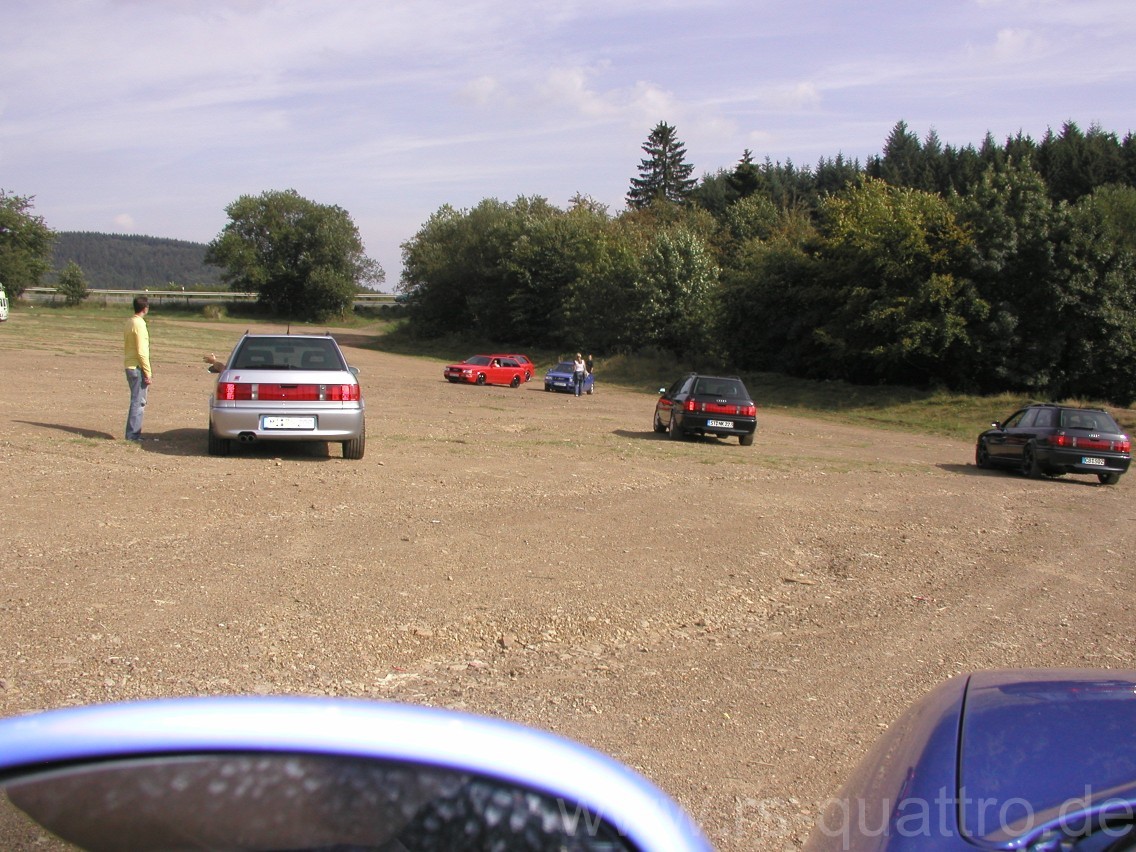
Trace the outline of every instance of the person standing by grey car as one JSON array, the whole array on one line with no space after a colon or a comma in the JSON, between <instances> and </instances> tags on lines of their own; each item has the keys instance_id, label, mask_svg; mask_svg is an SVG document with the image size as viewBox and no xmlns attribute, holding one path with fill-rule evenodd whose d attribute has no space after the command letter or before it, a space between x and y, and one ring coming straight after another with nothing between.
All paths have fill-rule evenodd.
<instances>
[{"instance_id":1,"label":"person standing by grey car","mask_svg":"<svg viewBox=\"0 0 1136 852\"><path fill-rule=\"evenodd\" d=\"M125 440L141 443L144 411L147 400L148 390L152 382L152 372L149 355L149 336L145 318L149 309L148 297L138 296L133 299L134 314L127 322L124 329L124 363L126 377L130 391L130 401L125 430Z\"/></svg>"}]
</instances>

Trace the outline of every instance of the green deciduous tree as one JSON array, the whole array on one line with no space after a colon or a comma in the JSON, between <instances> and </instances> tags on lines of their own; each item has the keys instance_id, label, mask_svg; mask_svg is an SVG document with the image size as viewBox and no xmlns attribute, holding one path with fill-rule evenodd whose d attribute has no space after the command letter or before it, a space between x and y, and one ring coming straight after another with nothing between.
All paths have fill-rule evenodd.
<instances>
[{"instance_id":1,"label":"green deciduous tree","mask_svg":"<svg viewBox=\"0 0 1136 852\"><path fill-rule=\"evenodd\" d=\"M478 256L468 269L471 285L467 296L472 328L490 339L528 344L546 337L557 316L562 292L559 284L571 263L560 240L559 228L564 213L541 197L522 197L510 204L481 205L474 212L474 226L479 236Z\"/></svg>"},{"instance_id":2,"label":"green deciduous tree","mask_svg":"<svg viewBox=\"0 0 1136 852\"><path fill-rule=\"evenodd\" d=\"M402 244L403 269L399 289L407 296L412 329L423 336L430 337L470 328L472 317L469 301L470 290L475 286L473 271L481 254L478 233L469 213L445 204L430 216L413 238ZM498 201L483 201L479 207L496 206ZM492 216L492 209L485 214Z\"/></svg>"},{"instance_id":3,"label":"green deciduous tree","mask_svg":"<svg viewBox=\"0 0 1136 852\"><path fill-rule=\"evenodd\" d=\"M702 240L690 230L682 226L659 231L652 240L642 261L642 281L646 297L643 320L643 342L656 344L688 360L704 360L716 355L712 347L718 278L718 268Z\"/></svg>"},{"instance_id":4,"label":"green deciduous tree","mask_svg":"<svg viewBox=\"0 0 1136 852\"><path fill-rule=\"evenodd\" d=\"M404 268L400 289L409 296L409 311L414 330L427 336L466 331L488 339L524 344L587 346L603 348L590 318L605 317L611 332L620 327L611 325L610 304L594 301L585 284L604 263L611 221L603 207L586 198L576 198L568 211L560 210L539 197L519 198L511 204L488 198L468 212L445 207L435 213L414 238L403 245Z\"/></svg>"},{"instance_id":5,"label":"green deciduous tree","mask_svg":"<svg viewBox=\"0 0 1136 852\"><path fill-rule=\"evenodd\" d=\"M832 303L829 319L814 332L828 349L828 357L838 376L856 381L921 385L961 378L952 374L954 362L968 350L973 324L985 318L988 308L962 270L968 238L946 201L937 195L869 179L848 193L829 199L824 206L824 235L822 255Z\"/></svg>"},{"instance_id":6,"label":"green deciduous tree","mask_svg":"<svg viewBox=\"0 0 1136 852\"><path fill-rule=\"evenodd\" d=\"M580 266L579 275L570 288L564 307L564 330L561 341L569 348L580 348L607 353L635 351L643 345L642 321L648 297L641 279L642 239L636 228L625 220L617 220L606 225L590 249L587 262Z\"/></svg>"},{"instance_id":7,"label":"green deciduous tree","mask_svg":"<svg viewBox=\"0 0 1136 852\"><path fill-rule=\"evenodd\" d=\"M300 196L293 190L265 192L259 196L243 196L226 208L230 221L216 239L207 246L206 262L225 268L224 279L232 289L257 292L261 303L277 314L300 319L318 319L341 314L349 308L359 288L381 282L385 276L379 263L366 257L359 232L347 212L340 207L318 204Z\"/></svg>"},{"instance_id":8,"label":"green deciduous tree","mask_svg":"<svg viewBox=\"0 0 1136 852\"><path fill-rule=\"evenodd\" d=\"M0 283L11 297L18 298L27 288L37 286L42 276L49 270L53 233L42 218L32 213L32 198L12 194L0 189Z\"/></svg>"},{"instance_id":9,"label":"green deciduous tree","mask_svg":"<svg viewBox=\"0 0 1136 852\"><path fill-rule=\"evenodd\" d=\"M511 323L510 338L526 344L545 342L571 347L600 348L599 343L590 333L580 337L580 328L569 329L568 304L582 279L594 269L599 261L610 225L610 219L603 207L588 199L577 198L569 210L536 216L529 219L522 238L514 244L512 255L506 266L512 282L506 304ZM606 314L606 306L600 306L598 313Z\"/></svg>"},{"instance_id":10,"label":"green deciduous tree","mask_svg":"<svg viewBox=\"0 0 1136 852\"><path fill-rule=\"evenodd\" d=\"M640 162L638 178L632 178L626 201L629 207L638 209L648 207L654 202L661 199L674 204L684 204L697 182L691 177L693 166L685 161L686 153L685 145L677 138L676 128L661 121L652 131L642 149L648 156Z\"/></svg>"},{"instance_id":11,"label":"green deciduous tree","mask_svg":"<svg viewBox=\"0 0 1136 852\"><path fill-rule=\"evenodd\" d=\"M65 302L68 306L78 305L89 296L89 290L87 282L81 267L75 261L70 261L59 274L56 289L64 296Z\"/></svg>"},{"instance_id":12,"label":"green deciduous tree","mask_svg":"<svg viewBox=\"0 0 1136 852\"><path fill-rule=\"evenodd\" d=\"M1130 251L1136 252L1136 186L1113 184L1098 188L1092 195L1092 207L1098 212L1103 232L1107 238Z\"/></svg>"},{"instance_id":13,"label":"green deciduous tree","mask_svg":"<svg viewBox=\"0 0 1136 852\"><path fill-rule=\"evenodd\" d=\"M751 195L741 199L729 207L722 218L722 224L725 231L722 238L723 245L739 251L742 246L754 239L764 240L770 238L778 229L782 221L782 213L769 198L763 195Z\"/></svg>"},{"instance_id":14,"label":"green deciduous tree","mask_svg":"<svg viewBox=\"0 0 1136 852\"><path fill-rule=\"evenodd\" d=\"M538 270L533 270L534 256L541 253L543 223L561 214L543 198L521 198L511 204L487 198L471 210L459 211L447 205L436 212L411 240L403 244L403 273L399 288L409 296L409 313L417 331L428 336L457 332L467 332L501 341L512 339L514 328L527 326L531 314L545 289ZM539 310L550 311L547 302Z\"/></svg>"},{"instance_id":15,"label":"green deciduous tree","mask_svg":"<svg viewBox=\"0 0 1136 852\"><path fill-rule=\"evenodd\" d=\"M817 363L813 331L827 321L832 301L824 288L817 248L818 237L807 211L781 211L772 222L767 221L758 199L748 199L738 207L753 205L750 211L758 216L747 216L738 232L747 234L737 245L721 272L721 306L718 323L720 340L729 341L731 360L741 368L799 375L825 377L829 366Z\"/></svg>"},{"instance_id":16,"label":"green deciduous tree","mask_svg":"<svg viewBox=\"0 0 1136 852\"><path fill-rule=\"evenodd\" d=\"M1061 274L1057 250L1067 231L1067 208L1051 202L1043 178L1027 163L1008 163L1002 169L989 169L968 196L953 200L959 221L970 236L965 271L991 309L982 329L972 337L971 355L976 366L974 373L989 391L1012 390L1046 394L1060 366L1059 348L1051 344L1060 333Z\"/></svg>"},{"instance_id":17,"label":"green deciduous tree","mask_svg":"<svg viewBox=\"0 0 1136 852\"><path fill-rule=\"evenodd\" d=\"M1059 255L1062 272L1062 292L1058 308L1060 333L1050 344L1059 349L1060 359L1050 391L1055 396L1106 400L1128 407L1136 397L1136 255L1131 218L1136 209L1136 189L1129 187L1104 187L1083 198L1070 210L1068 238L1063 242Z\"/></svg>"}]
</instances>

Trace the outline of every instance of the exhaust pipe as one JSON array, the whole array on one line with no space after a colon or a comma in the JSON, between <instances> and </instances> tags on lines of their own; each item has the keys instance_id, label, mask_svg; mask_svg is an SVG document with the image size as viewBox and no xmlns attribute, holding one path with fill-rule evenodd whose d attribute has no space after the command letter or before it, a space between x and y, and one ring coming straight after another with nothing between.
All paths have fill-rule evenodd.
<instances>
[{"instance_id":1,"label":"exhaust pipe","mask_svg":"<svg viewBox=\"0 0 1136 852\"><path fill-rule=\"evenodd\" d=\"M243 432L239 434L238 438L241 443L252 443L256 441L256 437L255 433L251 432Z\"/></svg>"}]
</instances>

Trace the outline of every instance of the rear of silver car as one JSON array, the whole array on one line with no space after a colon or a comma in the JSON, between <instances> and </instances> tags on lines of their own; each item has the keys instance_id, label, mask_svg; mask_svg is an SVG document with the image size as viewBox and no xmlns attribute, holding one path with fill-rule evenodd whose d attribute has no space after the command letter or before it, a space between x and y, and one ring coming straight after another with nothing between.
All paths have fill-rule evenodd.
<instances>
[{"instance_id":1,"label":"rear of silver car","mask_svg":"<svg viewBox=\"0 0 1136 852\"><path fill-rule=\"evenodd\" d=\"M365 404L355 371L348 367L338 347L330 337L246 335L238 344L218 379L210 402L209 425L209 452L214 455L228 455L231 442L251 443L262 440L342 443L344 458L362 458L365 439Z\"/></svg>"}]
</instances>

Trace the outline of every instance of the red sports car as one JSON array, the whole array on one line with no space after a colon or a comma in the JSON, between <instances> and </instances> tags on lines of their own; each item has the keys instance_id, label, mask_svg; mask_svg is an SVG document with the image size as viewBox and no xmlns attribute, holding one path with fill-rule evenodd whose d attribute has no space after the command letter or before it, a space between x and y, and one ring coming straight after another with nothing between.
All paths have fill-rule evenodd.
<instances>
[{"instance_id":1,"label":"red sports car","mask_svg":"<svg viewBox=\"0 0 1136 852\"><path fill-rule=\"evenodd\" d=\"M481 385L489 384L506 385L515 388L526 380L525 369L514 356L502 355L474 355L459 363L447 366L444 370L444 377L451 382L463 382Z\"/></svg>"}]
</instances>

